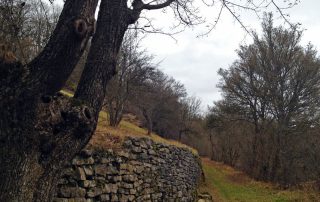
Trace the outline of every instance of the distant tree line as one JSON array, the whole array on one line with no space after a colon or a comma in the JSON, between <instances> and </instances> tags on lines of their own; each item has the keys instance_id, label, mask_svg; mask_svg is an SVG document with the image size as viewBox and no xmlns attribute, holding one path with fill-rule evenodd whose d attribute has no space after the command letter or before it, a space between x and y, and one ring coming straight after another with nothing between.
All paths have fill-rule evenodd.
<instances>
[{"instance_id":1,"label":"distant tree line","mask_svg":"<svg viewBox=\"0 0 320 202\"><path fill-rule=\"evenodd\" d=\"M200 106L201 102L198 98L188 96L185 88L183 84L166 74L158 68L159 64L154 63L154 57L141 48L139 44L140 40L136 31L130 31L126 33L117 58L116 75L112 78L107 87L106 96L104 103L104 109L108 112L109 118L109 126L118 127L125 113L133 113L141 123L141 127L147 128L149 135L154 132L164 137L169 138L182 140L185 136L198 133L195 127L197 120L201 119ZM68 80L66 88L73 91L81 75L86 58L85 54Z\"/></svg>"},{"instance_id":2,"label":"distant tree line","mask_svg":"<svg viewBox=\"0 0 320 202\"><path fill-rule=\"evenodd\" d=\"M238 53L238 59L227 69L220 69L218 74L222 77L218 86L223 93L223 99L217 102L210 108L210 112L206 118L209 137L212 144L212 158L240 168L258 179L277 182L285 186L292 185L302 182L315 180L320 181L320 168L319 164L320 154L320 140L319 136L320 128L320 62L317 52L310 42L305 48L299 45L302 34L295 25L287 30L282 26L274 27L272 15L267 13L262 24L263 32L262 37L254 32L254 42L249 45L240 46Z\"/></svg>"}]
</instances>

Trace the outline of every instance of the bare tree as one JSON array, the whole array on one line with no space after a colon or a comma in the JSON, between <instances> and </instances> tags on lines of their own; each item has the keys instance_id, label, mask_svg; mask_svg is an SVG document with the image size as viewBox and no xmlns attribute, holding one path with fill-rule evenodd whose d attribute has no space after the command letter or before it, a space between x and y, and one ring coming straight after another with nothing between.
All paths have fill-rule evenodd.
<instances>
[{"instance_id":1,"label":"bare tree","mask_svg":"<svg viewBox=\"0 0 320 202\"><path fill-rule=\"evenodd\" d=\"M319 101L320 97L320 63L315 50L310 43L306 48L299 45L301 37L301 33L295 26L288 29L281 27L274 27L271 13L265 16L265 18L262 24L263 30L263 35L261 38L254 32L255 39L253 44L246 46L241 46L238 52L239 58L228 70L222 70L219 72L222 77L222 81L220 87L225 95L225 99L238 105L246 109L242 117L248 122L252 123L255 129L252 145L252 152L256 169L255 175L263 179L275 180L284 184L290 183L290 178L289 176L294 158L289 150L289 144L296 134L300 134L299 129L307 130L319 121L319 114L314 112L319 110L320 105ZM298 127L302 122L305 127Z\"/></svg>"},{"instance_id":2,"label":"bare tree","mask_svg":"<svg viewBox=\"0 0 320 202\"><path fill-rule=\"evenodd\" d=\"M178 121L178 109L180 106L179 100L186 96L186 92L184 87L181 83L177 81L165 74L160 70L156 69L137 91L135 93L130 100L132 104L138 107L145 121L145 124L148 130L149 136L152 132L156 132L159 134L164 136L173 133L177 132L175 121Z\"/></svg>"},{"instance_id":3,"label":"bare tree","mask_svg":"<svg viewBox=\"0 0 320 202\"><path fill-rule=\"evenodd\" d=\"M251 131L249 126L248 128L245 120L243 114L245 114L245 109L233 102L226 99L221 101L215 102L214 106L209 108L209 112L206 117L206 124L207 132L209 136L209 140L211 145L212 154L211 158L215 160L221 161L230 165L235 166L236 163L241 153L242 145L244 145L245 135L245 131Z\"/></svg>"},{"instance_id":4,"label":"bare tree","mask_svg":"<svg viewBox=\"0 0 320 202\"><path fill-rule=\"evenodd\" d=\"M182 136L191 133L196 133L193 126L194 122L196 122L200 117L201 116L200 111L201 100L195 97L187 97L181 100L180 101L180 107L178 108L176 113L180 114L179 115L178 123L179 127L178 138L180 142L182 140Z\"/></svg>"},{"instance_id":5,"label":"bare tree","mask_svg":"<svg viewBox=\"0 0 320 202\"><path fill-rule=\"evenodd\" d=\"M135 96L136 92L143 86L145 81L150 78L155 70L156 65L152 61L153 57L149 55L144 51L139 51L139 40L135 32L127 32L121 47L120 52L118 56L117 67L117 74L113 78L108 85L106 97L105 101L105 105L109 113L110 121L110 125L116 127L120 122L122 118L123 112L125 105L128 101L130 96Z\"/></svg>"}]
</instances>

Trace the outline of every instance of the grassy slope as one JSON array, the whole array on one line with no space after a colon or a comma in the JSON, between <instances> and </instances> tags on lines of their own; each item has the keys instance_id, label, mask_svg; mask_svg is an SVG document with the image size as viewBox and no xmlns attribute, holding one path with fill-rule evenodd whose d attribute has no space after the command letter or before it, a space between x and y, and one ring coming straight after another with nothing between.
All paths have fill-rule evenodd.
<instances>
[{"instance_id":1,"label":"grassy slope","mask_svg":"<svg viewBox=\"0 0 320 202\"><path fill-rule=\"evenodd\" d=\"M211 161L207 159L203 159L202 163L206 178L206 182L200 189L201 192L205 191L210 193L214 197L215 201L230 202L236 201L243 202L279 202L294 201L309 202L313 201L316 202L320 201L320 194L310 190L309 191L295 190L281 190L274 185L253 180L243 173L223 164ZM116 143L121 143L125 136L145 137L150 138L157 142L160 142L190 149L196 154L196 151L183 144L176 141L164 139L153 133L151 136L144 135L148 132L143 128L141 128L130 122L123 120L118 128L114 128L107 126L108 114L102 111L100 114L99 124L96 133L91 141L92 145L110 148L111 147L115 148L115 145L121 145Z\"/></svg>"},{"instance_id":2,"label":"grassy slope","mask_svg":"<svg viewBox=\"0 0 320 202\"><path fill-rule=\"evenodd\" d=\"M195 155L198 152L194 149L177 141L165 139L159 136L154 133L151 134L151 136L147 135L147 130L139 127L130 121L122 120L117 128L109 126L108 121L108 115L105 111L100 112L100 113L98 126L95 133L90 142L90 146L102 148L116 148L121 145L122 142L126 136L137 137L151 138L153 141L186 148L191 150Z\"/></svg>"},{"instance_id":3,"label":"grassy slope","mask_svg":"<svg viewBox=\"0 0 320 202\"><path fill-rule=\"evenodd\" d=\"M204 158L202 162L206 178L206 183L203 184L200 189L201 192L208 192L214 197L215 201L230 202L236 201L245 202L279 202L294 201L309 202L313 201L316 202L320 201L320 194L313 191L306 191L298 190L286 191L278 189L273 185L268 183L258 182L253 180L244 174L230 167ZM126 136L143 137L150 138L157 142L160 142L190 149L193 153L197 153L195 150L179 142L162 138L154 133L150 136L147 136L147 130L139 127L130 121L122 120L118 128L115 128L108 126L108 114L105 112L100 112L99 123L96 131L90 142L89 147L97 147L102 149L109 148L117 149L119 147ZM72 94L64 91L63 93L69 96L72 96Z\"/></svg>"},{"instance_id":4,"label":"grassy slope","mask_svg":"<svg viewBox=\"0 0 320 202\"><path fill-rule=\"evenodd\" d=\"M161 137L154 133L151 134L151 136L147 135L147 130L139 127L133 123L133 121L122 120L117 128L109 126L108 121L108 114L102 110L99 115L98 125L96 130L87 147L93 147L101 149L111 148L116 149L120 147L122 143L126 136L137 137L143 137L152 139L153 141L190 149L194 154L198 154L196 150L188 146L177 141L165 139ZM63 90L60 92L69 97L73 97L73 93L66 90Z\"/></svg>"},{"instance_id":5,"label":"grassy slope","mask_svg":"<svg viewBox=\"0 0 320 202\"><path fill-rule=\"evenodd\" d=\"M201 191L206 191L212 194L217 201L228 202L238 201L247 202L275 202L298 201L320 201L320 194L310 190L309 191L295 190L282 190L273 185L269 183L258 182L250 178L243 173L223 164L211 161L207 159L203 159L203 166L206 177L206 183L201 187Z\"/></svg>"}]
</instances>

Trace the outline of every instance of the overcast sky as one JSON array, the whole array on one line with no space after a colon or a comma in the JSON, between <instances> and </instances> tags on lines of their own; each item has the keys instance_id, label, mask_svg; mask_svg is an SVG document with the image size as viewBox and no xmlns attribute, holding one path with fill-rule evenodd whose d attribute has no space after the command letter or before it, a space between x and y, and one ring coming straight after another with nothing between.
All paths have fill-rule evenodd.
<instances>
[{"instance_id":1,"label":"overcast sky","mask_svg":"<svg viewBox=\"0 0 320 202\"><path fill-rule=\"evenodd\" d=\"M176 41L167 36L158 34L149 34L142 40L142 46L155 56L155 61L162 61L160 65L160 69L184 84L190 96L195 96L201 99L202 103L202 110L205 111L208 105L213 105L213 102L221 99L221 95L216 86L219 80L217 73L219 68L228 68L237 57L236 51L240 44L250 44L253 40L235 20L225 8L216 27L208 36L202 37L197 37L200 33L204 33L203 26L198 26L184 31L174 36ZM319 51L320 47L320 11L319 13L320 4L320 0L301 0L299 4L285 12L290 14L289 20L293 23L300 23L305 30L303 35L301 44L305 45L310 41ZM154 24L165 29L171 26L173 19L168 12L164 13L160 11L151 11L145 14L150 18L154 19ZM252 13L242 10L236 10L241 17L243 23L250 29L261 33L260 25L261 21ZM202 5L200 6L203 16L205 16L208 22L213 22L219 11L219 1L215 1L215 6L208 8ZM273 11L276 19L276 25L283 24L284 19L277 19L280 15L271 7L267 11ZM246 2L246 0L232 0L231 2L241 3ZM288 0L274 0L277 2L288 2ZM253 0L257 3L265 0ZM62 4L62 0L56 2ZM200 0L194 2L201 2Z\"/></svg>"},{"instance_id":2,"label":"overcast sky","mask_svg":"<svg viewBox=\"0 0 320 202\"><path fill-rule=\"evenodd\" d=\"M221 99L220 93L216 86L219 80L217 73L218 68L228 68L237 57L235 50L238 49L239 45L245 43L250 44L252 40L241 27L239 23L235 21L226 9L223 13L217 26L208 36L199 38L195 37L202 31L199 28L189 29L175 36L177 42L171 39L167 36L156 34L148 35L143 41L143 45L148 51L156 56L156 60L163 60L159 68L185 85L189 95L193 95L199 97L202 101L202 109L205 111L208 105L212 105L214 101ZM302 0L299 4L290 10L285 11L290 14L290 21L294 23L302 23L302 27L306 29L303 36L301 44L304 45L311 41L319 50L320 46L319 32L320 34L320 1L316 0ZM259 34L261 30L259 20L254 14L246 12L239 12L245 25L249 25L251 29L256 30ZM156 23L164 27L170 22L170 18L162 13L152 12L153 17L157 19ZM215 15L217 10L212 9L205 11L207 15ZM278 20L275 25L283 23L283 20Z\"/></svg>"}]
</instances>

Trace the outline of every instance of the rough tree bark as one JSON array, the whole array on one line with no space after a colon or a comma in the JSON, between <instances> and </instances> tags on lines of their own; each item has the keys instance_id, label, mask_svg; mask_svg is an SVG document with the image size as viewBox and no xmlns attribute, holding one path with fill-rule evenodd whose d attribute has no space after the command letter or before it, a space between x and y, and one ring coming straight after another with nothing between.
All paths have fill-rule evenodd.
<instances>
[{"instance_id":1,"label":"rough tree bark","mask_svg":"<svg viewBox=\"0 0 320 202\"><path fill-rule=\"evenodd\" d=\"M0 201L8 202L13 201L51 201L53 196L55 186L61 170L89 141L96 127L98 116L102 106L105 95L107 83L115 73L117 56L125 33L129 25L137 21L143 9L151 10L166 7L175 0L170 0L157 4L145 4L140 0L134 0L131 8L128 8L127 0L101 0L98 20L95 24L94 14L99 0L66 0L57 25L46 47L33 61L26 65L11 60L9 61L0 54L0 185ZM93 38L85 67L74 97L68 98L59 93L81 56L89 39L93 34Z\"/></svg>"},{"instance_id":2,"label":"rough tree bark","mask_svg":"<svg viewBox=\"0 0 320 202\"><path fill-rule=\"evenodd\" d=\"M84 105L75 105L72 100L67 99L57 93L64 84L79 59L88 40L94 29L94 15L98 0L68 0L65 5L56 28L48 44L42 53L29 64L24 66L17 62L8 62L2 58L0 62L0 109L1 113L0 120L0 201L49 201L52 196L54 186L60 170L68 160L86 144L88 138L83 138L93 131L95 120L90 116L91 110Z\"/></svg>"},{"instance_id":3,"label":"rough tree bark","mask_svg":"<svg viewBox=\"0 0 320 202\"><path fill-rule=\"evenodd\" d=\"M81 56L89 38L93 33L95 28L94 15L98 0L67 0L56 28L43 52L28 65L23 66L18 62L9 62L0 58L0 109L1 113L0 120L0 201L51 201L55 186L61 170L68 161L87 144L96 127L98 116L105 94L106 85L115 72L116 58L125 32L129 24L133 23L137 20L140 13L127 8L127 2L123 0L110 0L101 2L96 34L93 38L91 48L84 71L74 98L67 98L59 93Z\"/></svg>"}]
</instances>

